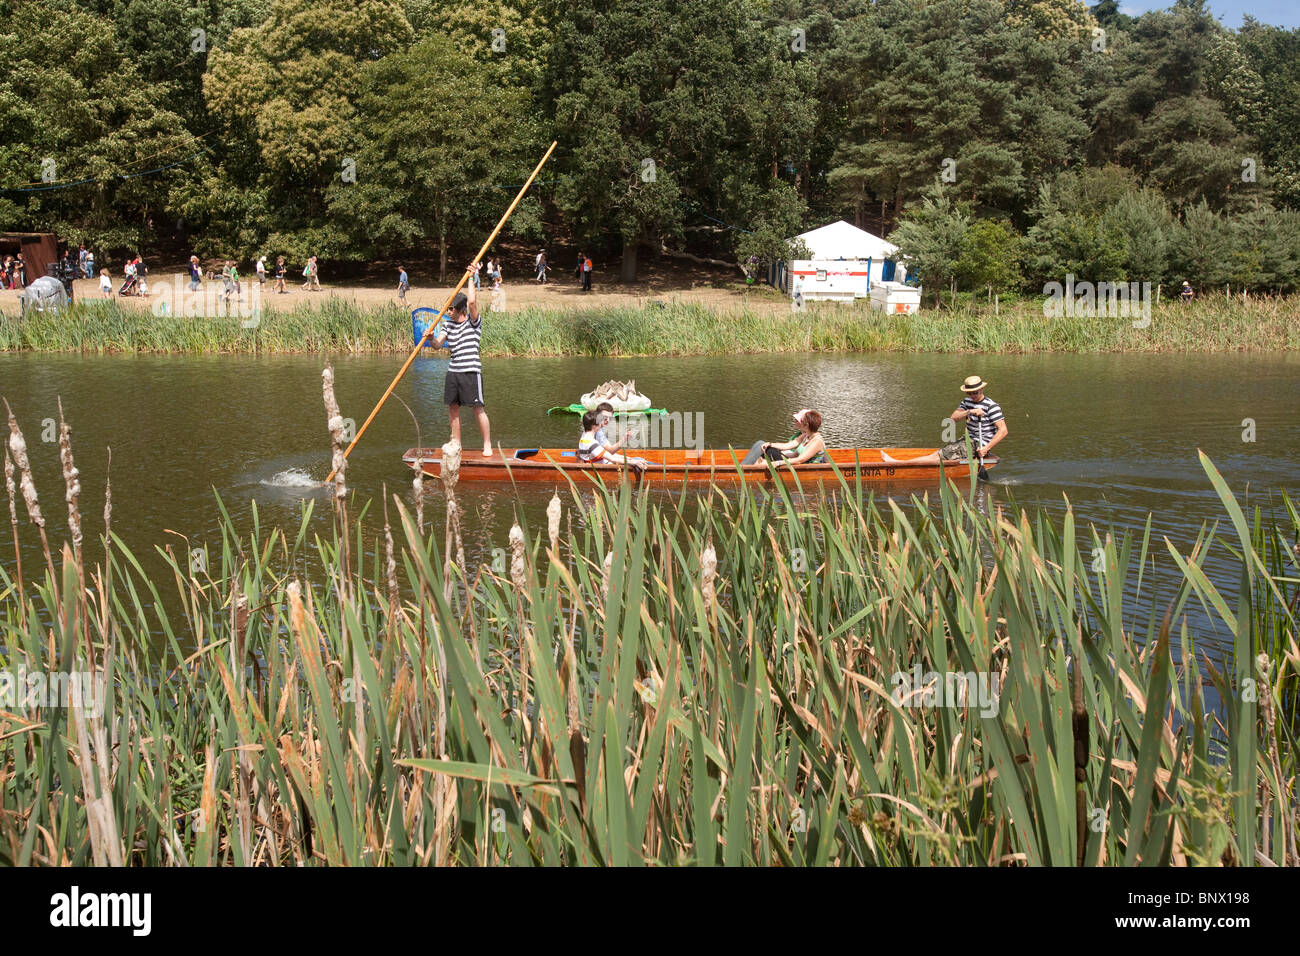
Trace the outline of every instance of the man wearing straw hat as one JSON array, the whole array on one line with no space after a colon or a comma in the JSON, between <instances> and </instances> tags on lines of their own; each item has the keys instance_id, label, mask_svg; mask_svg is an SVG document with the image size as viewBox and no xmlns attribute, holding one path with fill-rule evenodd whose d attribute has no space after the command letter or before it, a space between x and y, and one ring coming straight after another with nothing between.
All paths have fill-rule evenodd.
<instances>
[{"instance_id":1,"label":"man wearing straw hat","mask_svg":"<svg viewBox=\"0 0 1300 956\"><path fill-rule=\"evenodd\" d=\"M980 376L973 375L965 379L961 389L966 395L951 417L955 422L965 420L972 447L979 458L985 457L1006 437L1008 430L1003 413L999 405L984 394L986 384ZM965 457L964 447L960 457Z\"/></svg>"},{"instance_id":2,"label":"man wearing straw hat","mask_svg":"<svg viewBox=\"0 0 1300 956\"><path fill-rule=\"evenodd\" d=\"M950 416L954 422L965 421L971 447L975 455L981 459L989 455L993 448L1006 437L1008 430L1001 407L984 393L987 383L978 375L971 375L964 380L961 390L965 394L957 409ZM966 459L966 442L951 442L935 452L907 461L922 464L933 464L943 461L958 461ZM889 464L899 461L881 451L882 459Z\"/></svg>"}]
</instances>

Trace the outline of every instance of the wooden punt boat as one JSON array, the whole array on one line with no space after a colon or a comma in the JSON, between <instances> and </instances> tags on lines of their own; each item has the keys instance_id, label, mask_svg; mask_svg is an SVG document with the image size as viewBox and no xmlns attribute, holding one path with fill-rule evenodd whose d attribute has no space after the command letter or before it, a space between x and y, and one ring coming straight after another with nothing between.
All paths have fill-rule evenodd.
<instances>
[{"instance_id":1,"label":"wooden punt boat","mask_svg":"<svg viewBox=\"0 0 1300 956\"><path fill-rule=\"evenodd\" d=\"M775 475L786 481L814 482L820 479L835 480L836 467L851 482L860 468L863 481L899 482L940 480L939 464L911 464L907 460L933 453L933 448L884 448L898 463L885 463L878 448L854 449L829 449L832 463L769 467L766 462L737 468L746 450L716 450L646 449L635 452L651 462L642 475L642 481L679 483L685 481L711 482L766 481ZM506 449L485 459L479 451L463 452L459 472L460 480L557 481L560 472L573 477L610 482L635 473L627 466L609 463L602 464L580 461L574 449L536 448L532 449ZM441 474L441 450L437 448L411 448L403 455L403 462L414 469L418 464L424 474L435 477ZM970 470L966 461L955 461L943 465L943 472L953 480L969 479ZM994 468L1000 459L991 456L983 460L986 470Z\"/></svg>"}]
</instances>

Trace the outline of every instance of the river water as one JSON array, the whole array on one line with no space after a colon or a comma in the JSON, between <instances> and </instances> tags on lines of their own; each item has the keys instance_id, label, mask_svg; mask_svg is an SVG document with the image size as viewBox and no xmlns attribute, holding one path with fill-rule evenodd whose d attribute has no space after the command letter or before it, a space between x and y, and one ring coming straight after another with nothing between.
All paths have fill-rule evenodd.
<instances>
[{"instance_id":1,"label":"river water","mask_svg":"<svg viewBox=\"0 0 1300 956\"><path fill-rule=\"evenodd\" d=\"M494 442L504 447L574 446L579 432L575 415L546 415L547 407L567 404L606 379L633 379L655 406L701 415L705 446L746 448L753 440L788 438L791 412L805 406L821 410L832 446L932 446L941 443L942 422L956 408L964 376L980 373L1006 414L1010 435L997 450L1003 460L982 492L982 502L1041 506L1059 516L1067 494L1079 518L1104 530L1137 529L1153 513L1153 550L1164 557L1163 536L1186 553L1204 522L1222 519L1225 514L1195 455L1199 447L1212 458L1244 505L1280 510L1279 490L1300 487L1300 355L1087 355L1049 354L1021 356L877 355L738 355L682 358L485 360L484 387ZM141 556L158 546L219 548L217 493L246 533L255 502L263 523L297 527L304 499L315 498L321 530L328 519L327 497L314 485L328 473L329 442L321 396L322 357L120 357L0 354L0 388L24 430L53 539L65 533L57 443L50 443L59 397L71 425L88 543L100 535L107 446L112 448L113 529ZM399 456L416 442L416 426L401 404L390 400L350 458L349 487L359 498L379 500L384 486L409 495L410 475ZM458 493L471 525L467 548L475 558L504 545L517 501L509 486L462 484ZM418 360L395 392L415 411L425 445L439 445L449 437L442 392L446 353ZM397 357L335 357L336 393L344 415L362 422L401 363ZM522 505L537 528L552 486L523 491ZM1223 552L1210 571L1230 588L1236 580ZM25 527L23 541L33 567L40 561L38 539ZM475 449L477 426L466 412L464 442ZM0 562L12 572L12 547L0 547Z\"/></svg>"}]
</instances>

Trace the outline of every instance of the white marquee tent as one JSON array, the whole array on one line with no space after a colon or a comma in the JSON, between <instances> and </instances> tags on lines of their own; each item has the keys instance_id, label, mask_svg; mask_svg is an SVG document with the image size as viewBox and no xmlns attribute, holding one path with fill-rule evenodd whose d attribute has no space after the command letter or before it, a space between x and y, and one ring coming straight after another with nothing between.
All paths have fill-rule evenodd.
<instances>
[{"instance_id":1,"label":"white marquee tent","mask_svg":"<svg viewBox=\"0 0 1300 956\"><path fill-rule=\"evenodd\" d=\"M896 262L898 247L841 219L796 237L806 243L812 254L812 259L778 263L769 268L768 283L793 296L797 288L808 299L851 300L870 297L871 284L891 280L901 282L905 279L905 268Z\"/></svg>"}]
</instances>

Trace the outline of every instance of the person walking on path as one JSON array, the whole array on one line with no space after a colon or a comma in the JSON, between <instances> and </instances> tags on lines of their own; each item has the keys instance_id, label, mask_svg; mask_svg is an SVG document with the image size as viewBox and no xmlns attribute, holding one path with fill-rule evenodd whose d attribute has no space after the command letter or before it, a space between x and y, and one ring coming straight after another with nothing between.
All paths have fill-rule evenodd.
<instances>
[{"instance_id":1,"label":"person walking on path","mask_svg":"<svg viewBox=\"0 0 1300 956\"><path fill-rule=\"evenodd\" d=\"M536 281L544 284L546 280L547 260L545 251L541 250L537 255L535 261Z\"/></svg>"},{"instance_id":2,"label":"person walking on path","mask_svg":"<svg viewBox=\"0 0 1300 956\"><path fill-rule=\"evenodd\" d=\"M483 457L491 457L493 453L490 438L490 423L484 406L480 349L482 329L477 303L477 287L467 282L465 291L456 295L450 306L450 320L444 323L442 333L433 344L435 348L447 347L451 353L444 385L444 402L448 406L451 440L460 445L460 412L462 404L474 408L483 441ZM476 271L479 263L471 263L466 271Z\"/></svg>"},{"instance_id":3,"label":"person walking on path","mask_svg":"<svg viewBox=\"0 0 1300 956\"><path fill-rule=\"evenodd\" d=\"M287 270L283 256L278 256L275 270L276 288L277 294L287 294L285 287L285 279Z\"/></svg>"},{"instance_id":4,"label":"person walking on path","mask_svg":"<svg viewBox=\"0 0 1300 956\"><path fill-rule=\"evenodd\" d=\"M321 288L319 281L319 270L317 256L313 255L309 258L303 274L307 277L307 281L302 288L320 292Z\"/></svg>"},{"instance_id":5,"label":"person walking on path","mask_svg":"<svg viewBox=\"0 0 1300 956\"><path fill-rule=\"evenodd\" d=\"M490 311L494 313L501 313L506 311L506 294L500 274L498 272L494 277L493 281Z\"/></svg>"},{"instance_id":6,"label":"person walking on path","mask_svg":"<svg viewBox=\"0 0 1300 956\"><path fill-rule=\"evenodd\" d=\"M408 276L403 266L399 264L398 268L399 274L397 291L399 300L405 301L407 292L409 288L409 281Z\"/></svg>"},{"instance_id":7,"label":"person walking on path","mask_svg":"<svg viewBox=\"0 0 1300 956\"><path fill-rule=\"evenodd\" d=\"M591 291L591 277L593 265L590 257L584 255L582 266L582 291Z\"/></svg>"},{"instance_id":8,"label":"person walking on path","mask_svg":"<svg viewBox=\"0 0 1300 956\"><path fill-rule=\"evenodd\" d=\"M113 295L113 289L112 282L109 271L103 268L100 273L99 283L101 292L104 298L108 299L112 299Z\"/></svg>"},{"instance_id":9,"label":"person walking on path","mask_svg":"<svg viewBox=\"0 0 1300 956\"><path fill-rule=\"evenodd\" d=\"M79 245L77 268L77 277L84 278L90 277L86 270L86 263L87 251L84 243Z\"/></svg>"},{"instance_id":10,"label":"person walking on path","mask_svg":"<svg viewBox=\"0 0 1300 956\"><path fill-rule=\"evenodd\" d=\"M223 271L224 283L224 301L228 303L233 293L241 298L240 294L238 273L235 264L232 260L227 260L226 266Z\"/></svg>"},{"instance_id":11,"label":"person walking on path","mask_svg":"<svg viewBox=\"0 0 1300 956\"><path fill-rule=\"evenodd\" d=\"M148 295L148 279L147 281L148 270L141 257L137 254L135 261L140 293L143 297Z\"/></svg>"},{"instance_id":12,"label":"person walking on path","mask_svg":"<svg viewBox=\"0 0 1300 956\"><path fill-rule=\"evenodd\" d=\"M266 278L266 266L265 264L266 256L262 255L257 261L255 266L259 284L259 288L265 284Z\"/></svg>"},{"instance_id":13,"label":"person walking on path","mask_svg":"<svg viewBox=\"0 0 1300 956\"><path fill-rule=\"evenodd\" d=\"M190 288L191 292L198 292L202 279L202 273L199 260L197 256L191 255L189 264L190 284Z\"/></svg>"},{"instance_id":14,"label":"person walking on path","mask_svg":"<svg viewBox=\"0 0 1300 956\"><path fill-rule=\"evenodd\" d=\"M87 249L86 254L86 265L85 270L86 274L86 278L95 278L96 274L95 269L95 260L93 251Z\"/></svg>"}]
</instances>

